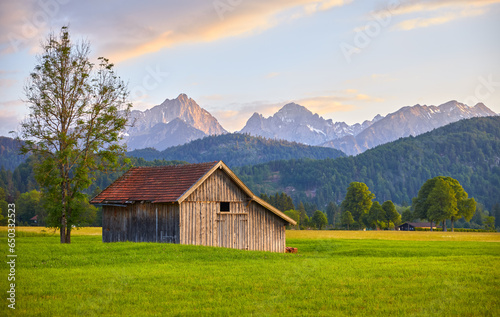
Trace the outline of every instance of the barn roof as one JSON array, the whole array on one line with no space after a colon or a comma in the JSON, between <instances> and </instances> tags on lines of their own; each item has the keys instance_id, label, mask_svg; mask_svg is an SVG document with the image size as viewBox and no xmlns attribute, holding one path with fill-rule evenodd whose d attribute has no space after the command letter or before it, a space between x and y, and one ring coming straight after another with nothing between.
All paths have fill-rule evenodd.
<instances>
[{"instance_id":1,"label":"barn roof","mask_svg":"<svg viewBox=\"0 0 500 317\"><path fill-rule=\"evenodd\" d=\"M154 203L171 203L175 202L180 203L186 199L202 183L214 172L218 169L224 170L229 177L254 201L295 226L296 222L274 207L253 194L247 186L221 161L205 163L154 167L136 167L132 168L92 199L90 203L101 205L118 205L130 204L139 201L148 201Z\"/></svg>"},{"instance_id":2,"label":"barn roof","mask_svg":"<svg viewBox=\"0 0 500 317\"><path fill-rule=\"evenodd\" d=\"M402 226L408 224L414 227L425 228L429 228L431 227L431 223L429 222L406 222L403 224L399 226ZM434 224L433 227L436 227Z\"/></svg>"},{"instance_id":3,"label":"barn roof","mask_svg":"<svg viewBox=\"0 0 500 317\"><path fill-rule=\"evenodd\" d=\"M137 201L164 202L175 202L199 180L211 170L218 162L212 162L208 163L152 167L133 167L94 198L92 199L91 203L96 204L105 204L109 203L116 204L123 204Z\"/></svg>"}]
</instances>

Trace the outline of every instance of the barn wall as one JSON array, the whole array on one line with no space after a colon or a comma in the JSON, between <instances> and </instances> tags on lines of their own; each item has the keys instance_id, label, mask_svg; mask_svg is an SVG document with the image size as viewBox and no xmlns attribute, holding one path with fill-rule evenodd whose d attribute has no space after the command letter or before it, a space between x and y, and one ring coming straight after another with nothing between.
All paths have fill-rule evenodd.
<instances>
[{"instance_id":1,"label":"barn wall","mask_svg":"<svg viewBox=\"0 0 500 317\"><path fill-rule=\"evenodd\" d=\"M179 206L176 204L164 204L136 203L126 207L103 206L103 230L102 237L104 242L132 241L137 242L161 242L180 243L179 230Z\"/></svg>"},{"instance_id":2,"label":"barn wall","mask_svg":"<svg viewBox=\"0 0 500 317\"><path fill-rule=\"evenodd\" d=\"M242 249L247 249L247 229L246 231L248 214L245 208L245 202L248 202L249 198L244 191L239 188L226 173L218 169L189 196L180 206L180 224L181 232L180 243L185 244L215 246L219 246ZM230 213L220 213L220 202L230 202Z\"/></svg>"},{"instance_id":3,"label":"barn wall","mask_svg":"<svg viewBox=\"0 0 500 317\"><path fill-rule=\"evenodd\" d=\"M222 170L217 170L195 191L180 205L180 244L202 245L254 250L262 250L276 252L285 252L285 229L283 220L255 202L250 202L248 195L242 190ZM230 213L220 213L220 201L230 203Z\"/></svg>"},{"instance_id":4,"label":"barn wall","mask_svg":"<svg viewBox=\"0 0 500 317\"><path fill-rule=\"evenodd\" d=\"M266 209L259 204L252 202L249 207L249 236L248 241L249 245L248 250L258 250L285 253L286 240L285 242L285 226L286 222L281 218Z\"/></svg>"}]
</instances>

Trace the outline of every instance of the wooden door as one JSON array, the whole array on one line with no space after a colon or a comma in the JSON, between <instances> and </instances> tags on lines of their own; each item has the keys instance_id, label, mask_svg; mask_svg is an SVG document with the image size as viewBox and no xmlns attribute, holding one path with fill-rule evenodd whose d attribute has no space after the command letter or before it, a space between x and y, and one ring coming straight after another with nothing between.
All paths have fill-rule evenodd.
<instances>
[{"instance_id":1,"label":"wooden door","mask_svg":"<svg viewBox=\"0 0 500 317\"><path fill-rule=\"evenodd\" d=\"M248 249L248 214L244 213L218 213L218 219L217 236L218 246L222 247L240 249Z\"/></svg>"}]
</instances>

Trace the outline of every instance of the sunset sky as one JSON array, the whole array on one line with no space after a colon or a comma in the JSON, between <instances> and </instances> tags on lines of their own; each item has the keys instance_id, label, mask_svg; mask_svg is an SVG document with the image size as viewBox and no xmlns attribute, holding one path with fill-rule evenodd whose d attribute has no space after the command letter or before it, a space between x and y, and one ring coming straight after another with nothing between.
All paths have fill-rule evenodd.
<instances>
[{"instance_id":1,"label":"sunset sky","mask_svg":"<svg viewBox=\"0 0 500 317\"><path fill-rule=\"evenodd\" d=\"M214 115L227 131L241 130L247 120L255 111L269 117L288 102L295 102L326 118L351 124L393 112L404 106L419 104L438 105L455 99L470 106L481 101L495 112L500 113L500 0L371 1L341 0L217 0L150 1L96 0L87 1L65 0L0 1L0 136L16 129L27 112L23 99L23 84L36 64L36 54L40 53L40 43L51 31L58 32L63 25L69 25L73 40L87 39L92 45L92 61L103 55L115 63L117 74L129 84L134 109L145 110L184 93Z\"/></svg>"}]
</instances>

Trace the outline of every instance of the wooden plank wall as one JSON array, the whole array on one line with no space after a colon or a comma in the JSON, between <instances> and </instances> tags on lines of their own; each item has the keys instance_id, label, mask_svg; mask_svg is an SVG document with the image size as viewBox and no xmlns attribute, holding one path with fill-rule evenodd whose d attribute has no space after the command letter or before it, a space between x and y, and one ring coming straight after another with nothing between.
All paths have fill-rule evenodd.
<instances>
[{"instance_id":1,"label":"wooden plank wall","mask_svg":"<svg viewBox=\"0 0 500 317\"><path fill-rule=\"evenodd\" d=\"M250 203L248 195L243 191L221 170L217 170L194 192L180 205L180 228L181 232L180 243L185 244L216 246L241 249L262 250L276 252L285 252L285 229L283 220L255 202ZM230 202L230 213L220 213L220 201Z\"/></svg>"},{"instance_id":2,"label":"wooden plank wall","mask_svg":"<svg viewBox=\"0 0 500 317\"><path fill-rule=\"evenodd\" d=\"M159 242L180 243L179 228L179 209L177 204L164 204L136 203L126 207L103 206L103 232L102 237L104 242L134 241L135 242Z\"/></svg>"},{"instance_id":3,"label":"wooden plank wall","mask_svg":"<svg viewBox=\"0 0 500 317\"><path fill-rule=\"evenodd\" d=\"M247 249L246 241L247 237L245 225L248 221L241 219L246 219L245 203L249 201L249 196L235 184L223 171L219 169L214 172L208 179L181 204L180 209L180 223L181 233L180 244L187 244L213 246L222 246L243 249ZM230 202L230 213L220 213L220 202Z\"/></svg>"},{"instance_id":4,"label":"wooden plank wall","mask_svg":"<svg viewBox=\"0 0 500 317\"><path fill-rule=\"evenodd\" d=\"M248 243L249 245L248 250L258 250L284 253L286 241L285 238L285 221L255 202L252 202L249 207L249 239Z\"/></svg>"}]
</instances>

